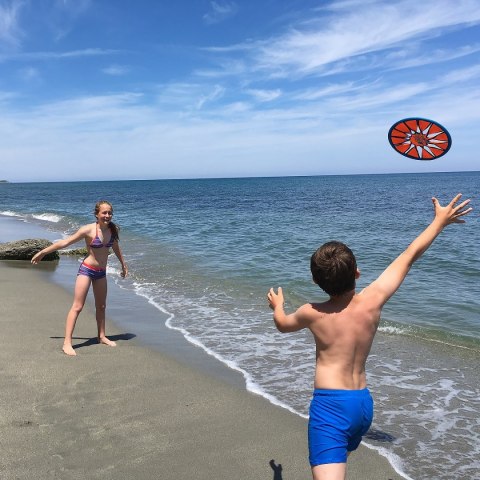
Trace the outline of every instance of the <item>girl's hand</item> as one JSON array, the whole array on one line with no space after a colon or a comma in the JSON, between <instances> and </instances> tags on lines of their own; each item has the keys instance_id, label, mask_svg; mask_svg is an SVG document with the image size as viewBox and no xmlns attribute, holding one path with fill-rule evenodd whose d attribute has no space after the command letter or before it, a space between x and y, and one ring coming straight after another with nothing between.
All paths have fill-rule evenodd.
<instances>
[{"instance_id":1,"label":"girl's hand","mask_svg":"<svg viewBox=\"0 0 480 480\"><path fill-rule=\"evenodd\" d=\"M128 269L126 265L125 264L122 268L122 272L120 274L122 278L125 278L126 277L128 273Z\"/></svg>"},{"instance_id":2,"label":"girl's hand","mask_svg":"<svg viewBox=\"0 0 480 480\"><path fill-rule=\"evenodd\" d=\"M32 257L31 262L33 264L37 264L41 261L45 254L40 251Z\"/></svg>"}]
</instances>

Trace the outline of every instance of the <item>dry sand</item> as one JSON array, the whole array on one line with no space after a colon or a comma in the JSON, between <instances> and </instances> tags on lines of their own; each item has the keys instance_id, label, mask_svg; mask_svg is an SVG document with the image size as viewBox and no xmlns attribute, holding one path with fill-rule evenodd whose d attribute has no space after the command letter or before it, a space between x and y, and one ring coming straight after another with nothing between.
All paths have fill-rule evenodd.
<instances>
[{"instance_id":1,"label":"dry sand","mask_svg":"<svg viewBox=\"0 0 480 480\"><path fill-rule=\"evenodd\" d=\"M0 262L0 479L5 480L98 479L133 480L168 479L223 480L295 480L312 478L307 459L306 420L271 404L263 398L181 362L166 354L144 347L138 339L113 327L112 321L107 318L107 333L118 342L115 348L98 345L92 338L96 333L94 313L87 305L78 320L74 341L77 346L77 357L67 357L61 351L65 316L72 302L71 293L49 281L45 273L26 262ZM373 450L362 447L349 459L348 480L401 480L387 461Z\"/></svg>"}]
</instances>

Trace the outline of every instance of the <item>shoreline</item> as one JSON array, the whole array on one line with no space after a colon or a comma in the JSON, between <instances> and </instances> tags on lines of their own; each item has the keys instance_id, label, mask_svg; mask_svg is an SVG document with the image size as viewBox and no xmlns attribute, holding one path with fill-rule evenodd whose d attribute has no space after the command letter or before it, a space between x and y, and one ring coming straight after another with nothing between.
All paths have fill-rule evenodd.
<instances>
[{"instance_id":1,"label":"shoreline","mask_svg":"<svg viewBox=\"0 0 480 480\"><path fill-rule=\"evenodd\" d=\"M7 427L9 440L6 466L7 479L27 473L23 469L28 463L37 477L54 478L53 472L62 472L60 478L77 478L72 462L84 462L92 467L86 478L127 478L178 478L184 475L213 479L236 476L235 470L244 478L270 478L283 479L310 478L306 442L306 420L246 390L243 377L189 342L178 332L159 325L163 343L148 346L148 333L141 326L133 333L122 330L121 313L125 314L125 305L114 306L121 289L110 281L107 330L120 344L114 349L97 345L90 339L95 332L94 315L89 301L79 320L75 334L80 342L78 358L68 359L61 351L65 315L71 303L71 288L64 281L68 276L73 286L74 276L66 258L62 257L60 269L46 265L34 270L28 262L0 262L0 282L8 288L2 288L2 317L11 326L2 342L9 338L8 347L2 344L4 378L18 378L18 364L28 363L28 369L22 369L20 378L29 380L24 386L15 381L12 395L8 384L1 389L7 397L5 404L23 407L14 411L8 410L2 422ZM347 479L398 480L402 478L381 454L362 445L349 461ZM166 404L179 409L187 386L191 394L181 413L189 413L192 392L197 401L195 417L171 419ZM138 435L144 450L148 438L150 455L132 460L137 466L134 473L124 461L138 450L135 439ZM107 417L108 431L123 430L119 440L103 433L104 405L113 406L119 418ZM88 445L78 453L66 425L80 431L81 437ZM91 451L106 450L110 441L109 468L102 467L103 459L90 460ZM194 445L185 437L191 421L200 432L207 430L206 440L202 434ZM17 452L41 451L45 454L24 461ZM150 423L163 426L171 420L170 440L162 430L152 429ZM157 392L154 387L164 384L164 370L168 370L168 392ZM83 380L99 374L106 383L99 386ZM25 436L33 429L49 433L47 442L44 435L35 435L27 440ZM283 474L268 464L272 459L283 465ZM28 288L28 302L15 293ZM101 412L87 412L91 399ZM127 413L137 409L137 401L144 407L135 412L136 422ZM130 307L140 300L144 314L146 300L137 296ZM24 354L36 349L37 362ZM24 319L36 317L34 330ZM62 401L60 393L65 387L69 401ZM238 448L242 452L244 463L238 464ZM147 305L158 318L159 310L152 305ZM165 470L165 463L172 465L171 476ZM81 379L69 377L73 369ZM72 402L83 410L72 411ZM205 410L199 411L199 404L210 406ZM82 386L79 399L77 389L78 381ZM190 471L184 463L197 465ZM225 464L236 465L235 469L225 468ZM213 454L220 455L212 465ZM141 387L132 394L133 385ZM80 426L75 421L76 415L81 419ZM95 358L103 361L100 369ZM262 457L265 450L273 453ZM183 385L186 377L190 385Z\"/></svg>"}]
</instances>

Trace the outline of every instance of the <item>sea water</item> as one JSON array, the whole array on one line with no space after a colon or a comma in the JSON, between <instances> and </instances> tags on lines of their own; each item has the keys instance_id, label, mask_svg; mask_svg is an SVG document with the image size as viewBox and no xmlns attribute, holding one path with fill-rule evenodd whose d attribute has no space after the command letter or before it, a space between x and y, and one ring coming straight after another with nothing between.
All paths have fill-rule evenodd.
<instances>
[{"instance_id":1,"label":"sea water","mask_svg":"<svg viewBox=\"0 0 480 480\"><path fill-rule=\"evenodd\" d=\"M283 286L288 311L306 302L326 300L326 296L313 284L309 271L309 257L320 244L333 239L347 243L355 253L361 273L357 288L367 286L427 226L433 215L431 196L437 196L443 205L460 191L480 211L478 200L480 172L451 173L189 180L0 184L0 214L21 219L59 239L73 232L81 225L93 221L93 207L97 200L108 199L114 206L114 219L121 227L121 246L131 274L124 281L117 275L108 275L129 295L138 295L159 309L158 321L181 332L187 339L232 368L243 372L248 389L302 416L307 416L312 387L315 347L308 331L282 335L275 330L265 296L269 288ZM400 473L415 479L480 479L480 236L478 213L474 210L463 225L449 225L409 274L404 284L383 310L382 321L367 365L369 386L375 399L375 418L365 443L388 457ZM119 264L113 256L109 268L110 273L119 273ZM152 333L159 326L151 320ZM135 317L130 328L135 330Z\"/></svg>"}]
</instances>

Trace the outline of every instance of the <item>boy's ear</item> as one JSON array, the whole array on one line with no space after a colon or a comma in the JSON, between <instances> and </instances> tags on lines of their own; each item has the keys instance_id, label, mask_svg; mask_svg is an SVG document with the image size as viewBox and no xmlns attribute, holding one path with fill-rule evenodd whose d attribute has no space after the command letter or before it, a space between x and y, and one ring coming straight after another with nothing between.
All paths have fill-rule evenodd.
<instances>
[{"instance_id":1,"label":"boy's ear","mask_svg":"<svg viewBox=\"0 0 480 480\"><path fill-rule=\"evenodd\" d=\"M358 279L360 277L361 273L359 269L357 267L355 274L355 279Z\"/></svg>"}]
</instances>

